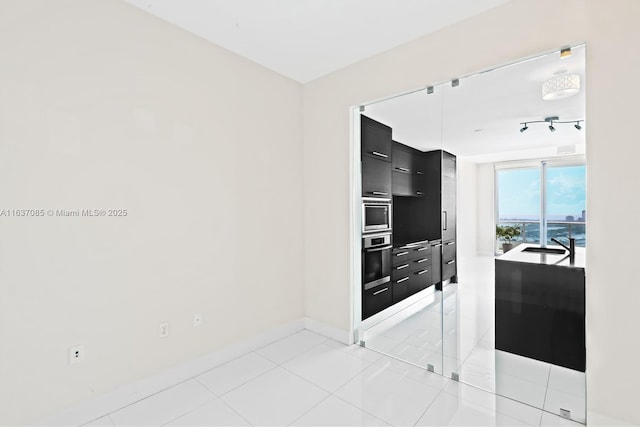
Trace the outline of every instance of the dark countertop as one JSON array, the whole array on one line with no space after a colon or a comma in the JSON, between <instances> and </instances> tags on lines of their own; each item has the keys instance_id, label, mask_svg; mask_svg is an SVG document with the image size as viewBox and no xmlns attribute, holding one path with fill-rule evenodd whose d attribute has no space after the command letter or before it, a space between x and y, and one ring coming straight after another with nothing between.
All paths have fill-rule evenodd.
<instances>
[{"instance_id":1,"label":"dark countertop","mask_svg":"<svg viewBox=\"0 0 640 427\"><path fill-rule=\"evenodd\" d=\"M585 248L580 247L576 247L575 261L573 265L570 263L567 249L564 255L558 254L544 254L529 252L521 252L528 247L539 247L539 245L529 244L520 244L503 255L496 257L496 260L528 263L544 265L557 266L571 268L579 268L584 269L586 264L585 261ZM553 248L564 249L560 246L552 245L548 245L549 248Z\"/></svg>"}]
</instances>

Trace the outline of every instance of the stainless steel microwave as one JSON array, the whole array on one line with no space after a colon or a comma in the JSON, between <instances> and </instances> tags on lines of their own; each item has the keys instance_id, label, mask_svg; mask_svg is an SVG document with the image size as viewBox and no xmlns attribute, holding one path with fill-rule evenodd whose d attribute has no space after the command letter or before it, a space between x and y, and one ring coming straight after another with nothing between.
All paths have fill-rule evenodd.
<instances>
[{"instance_id":1,"label":"stainless steel microwave","mask_svg":"<svg viewBox=\"0 0 640 427\"><path fill-rule=\"evenodd\" d=\"M363 198L362 219L362 233L368 233L375 232L390 231L392 227L392 205L390 199L374 198Z\"/></svg>"}]
</instances>

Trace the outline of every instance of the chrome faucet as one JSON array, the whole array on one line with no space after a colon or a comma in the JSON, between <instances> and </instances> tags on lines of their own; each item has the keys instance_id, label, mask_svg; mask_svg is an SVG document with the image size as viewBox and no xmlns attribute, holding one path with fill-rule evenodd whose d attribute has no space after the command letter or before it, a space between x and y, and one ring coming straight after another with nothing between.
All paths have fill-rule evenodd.
<instances>
[{"instance_id":1,"label":"chrome faucet","mask_svg":"<svg viewBox=\"0 0 640 427\"><path fill-rule=\"evenodd\" d=\"M555 242L569 251L569 256L570 264L574 264L575 258L575 238L569 238L569 246L567 246L556 239L551 237L551 241Z\"/></svg>"}]
</instances>

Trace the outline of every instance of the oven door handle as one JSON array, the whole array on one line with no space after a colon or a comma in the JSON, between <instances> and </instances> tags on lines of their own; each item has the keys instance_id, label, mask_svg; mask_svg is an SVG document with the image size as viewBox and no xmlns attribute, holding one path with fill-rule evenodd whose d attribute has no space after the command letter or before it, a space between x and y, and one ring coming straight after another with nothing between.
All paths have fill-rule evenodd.
<instances>
[{"instance_id":1,"label":"oven door handle","mask_svg":"<svg viewBox=\"0 0 640 427\"><path fill-rule=\"evenodd\" d=\"M389 246L385 246L377 248L366 248L365 251L370 252L380 251L390 249L394 246L391 245L387 245Z\"/></svg>"}]
</instances>

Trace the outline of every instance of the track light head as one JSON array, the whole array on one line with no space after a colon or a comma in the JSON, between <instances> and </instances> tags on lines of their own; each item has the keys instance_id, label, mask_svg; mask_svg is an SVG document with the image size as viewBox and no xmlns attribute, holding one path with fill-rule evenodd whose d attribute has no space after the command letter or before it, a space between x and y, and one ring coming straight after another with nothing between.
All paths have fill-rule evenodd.
<instances>
[{"instance_id":1,"label":"track light head","mask_svg":"<svg viewBox=\"0 0 640 427\"><path fill-rule=\"evenodd\" d=\"M554 126L553 127L553 122L551 122L551 123L548 128L550 128L548 129L552 132L555 132L556 130Z\"/></svg>"},{"instance_id":2,"label":"track light head","mask_svg":"<svg viewBox=\"0 0 640 427\"><path fill-rule=\"evenodd\" d=\"M527 131L525 130L529 130L528 129L527 123L524 123L524 125L520 130L521 133Z\"/></svg>"},{"instance_id":3,"label":"track light head","mask_svg":"<svg viewBox=\"0 0 640 427\"><path fill-rule=\"evenodd\" d=\"M581 130L583 128L580 126L580 122L578 120L574 126L577 130Z\"/></svg>"}]
</instances>

